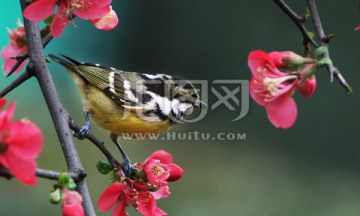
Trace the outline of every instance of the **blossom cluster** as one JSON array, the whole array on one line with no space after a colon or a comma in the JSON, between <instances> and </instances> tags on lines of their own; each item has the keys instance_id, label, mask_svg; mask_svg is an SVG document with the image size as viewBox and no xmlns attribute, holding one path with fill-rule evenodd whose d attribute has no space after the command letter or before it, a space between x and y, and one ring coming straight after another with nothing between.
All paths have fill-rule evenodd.
<instances>
[{"instance_id":1,"label":"blossom cluster","mask_svg":"<svg viewBox=\"0 0 360 216\"><path fill-rule=\"evenodd\" d=\"M121 171L119 174L118 179L114 182L103 192L98 201L98 207L101 212L109 211L114 205L113 216L125 216L129 214L125 211L127 206L131 206L145 216L160 216L167 215L166 213L156 206L156 200L162 198L169 196L170 194L168 183L169 182L178 180L184 173L180 167L172 162L172 156L167 151L159 150L152 154L141 164L135 164L133 168L136 170L131 177L125 177Z\"/></svg>"},{"instance_id":2,"label":"blossom cluster","mask_svg":"<svg viewBox=\"0 0 360 216\"><path fill-rule=\"evenodd\" d=\"M97 28L101 30L112 30L118 25L118 18L116 13L111 6L111 0L36 0L24 9L24 17L32 21L37 22L45 20L49 23L50 21L50 31L53 37L59 37L67 26L72 20L76 16L82 19L89 20ZM4 47L0 54L4 61L2 67L5 74L9 74L17 62L16 57L26 54L28 50L25 34L24 26L18 21L18 28L14 30L9 30L10 45ZM25 65L27 61L23 61L16 69L13 73L18 73ZM54 15L56 7L58 12Z\"/></svg>"},{"instance_id":3,"label":"blossom cluster","mask_svg":"<svg viewBox=\"0 0 360 216\"><path fill-rule=\"evenodd\" d=\"M5 74L8 74L16 63L17 61L18 60L11 58L13 57L22 55L26 53L27 53L28 49L25 37L25 29L19 19L17 22L18 28L13 30L8 29L10 44L4 47L1 52L0 54L4 61L4 63L2 66L3 70ZM25 60L13 73L17 73L25 66L26 62Z\"/></svg>"},{"instance_id":4,"label":"blossom cluster","mask_svg":"<svg viewBox=\"0 0 360 216\"><path fill-rule=\"evenodd\" d=\"M248 64L252 73L252 78L250 82L250 95L258 104L265 107L269 120L275 127L284 128L288 128L293 125L297 117L297 107L295 101L292 97L296 90L296 88L305 99L313 95L316 87L316 80L312 72L317 67L315 59L300 56L295 53L290 51L280 52L275 51L269 53L259 50L255 50L250 53L248 59ZM279 69L290 69L290 71L283 72ZM297 69L293 70L294 66Z\"/></svg>"},{"instance_id":5,"label":"blossom cluster","mask_svg":"<svg viewBox=\"0 0 360 216\"><path fill-rule=\"evenodd\" d=\"M43 138L40 129L33 123L26 119L11 121L13 115L15 110L15 103L13 102L8 107L8 108L0 113L0 168L6 168L21 182L28 185L36 185L36 164L35 160L39 155L43 146ZM0 98L0 110L5 105L6 101L5 99Z\"/></svg>"},{"instance_id":6,"label":"blossom cluster","mask_svg":"<svg viewBox=\"0 0 360 216\"><path fill-rule=\"evenodd\" d=\"M32 21L37 22L44 20L53 15L57 6L57 12L54 16L50 26L50 29L53 36L56 37L60 36L65 28L71 21L69 18L71 18L75 15L80 18L91 21L96 27L102 30L110 30L116 27L118 23L118 18L116 14L112 9L110 5L112 0L37 0L30 4L24 11L24 16L28 19Z\"/></svg>"}]
</instances>

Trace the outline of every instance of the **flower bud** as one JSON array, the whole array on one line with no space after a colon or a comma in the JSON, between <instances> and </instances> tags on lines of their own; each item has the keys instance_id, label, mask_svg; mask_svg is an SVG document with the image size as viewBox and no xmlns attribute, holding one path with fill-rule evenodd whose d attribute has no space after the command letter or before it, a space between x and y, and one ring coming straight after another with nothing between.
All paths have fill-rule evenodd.
<instances>
[{"instance_id":1,"label":"flower bud","mask_svg":"<svg viewBox=\"0 0 360 216\"><path fill-rule=\"evenodd\" d=\"M109 173L111 170L112 172L112 167L110 163L109 162L104 160L101 160L97 162L96 165L97 169L100 173L105 175Z\"/></svg>"},{"instance_id":2,"label":"flower bud","mask_svg":"<svg viewBox=\"0 0 360 216\"><path fill-rule=\"evenodd\" d=\"M313 95L315 91L316 87L316 80L315 76L310 76L312 77L307 78L299 85L298 89L301 95L305 98L307 98Z\"/></svg>"},{"instance_id":3,"label":"flower bud","mask_svg":"<svg viewBox=\"0 0 360 216\"><path fill-rule=\"evenodd\" d=\"M52 204L56 204L60 203L61 199L61 192L59 187L58 189L57 189L50 194L49 200Z\"/></svg>"},{"instance_id":4,"label":"flower bud","mask_svg":"<svg viewBox=\"0 0 360 216\"><path fill-rule=\"evenodd\" d=\"M274 52L270 52L269 55L270 58L273 62L275 66L276 67L280 68L284 68L298 66L305 64L314 63L315 61L314 59L301 56L291 51L277 52L279 51L272 51Z\"/></svg>"}]
</instances>

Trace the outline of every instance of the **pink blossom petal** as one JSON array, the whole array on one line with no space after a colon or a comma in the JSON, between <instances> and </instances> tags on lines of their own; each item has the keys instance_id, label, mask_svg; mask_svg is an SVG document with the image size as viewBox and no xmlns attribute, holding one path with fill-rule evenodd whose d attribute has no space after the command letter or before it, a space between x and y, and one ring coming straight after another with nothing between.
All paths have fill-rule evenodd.
<instances>
[{"instance_id":1,"label":"pink blossom petal","mask_svg":"<svg viewBox=\"0 0 360 216\"><path fill-rule=\"evenodd\" d=\"M306 78L302 84L298 87L298 89L301 95L305 98L311 97L314 93L316 88L316 80L315 76L313 76L309 78Z\"/></svg>"},{"instance_id":2,"label":"pink blossom petal","mask_svg":"<svg viewBox=\"0 0 360 216\"><path fill-rule=\"evenodd\" d=\"M23 183L31 186L35 185L37 182L36 175L35 177L36 169L36 164L35 160L31 159L26 159L21 157L17 157L14 153L13 155L10 148L6 153L2 154L6 160L8 164L8 167L7 167L18 180Z\"/></svg>"},{"instance_id":3,"label":"pink blossom petal","mask_svg":"<svg viewBox=\"0 0 360 216\"><path fill-rule=\"evenodd\" d=\"M6 103L6 99L0 97L0 109L2 109L2 108Z\"/></svg>"},{"instance_id":4,"label":"pink blossom petal","mask_svg":"<svg viewBox=\"0 0 360 216\"><path fill-rule=\"evenodd\" d=\"M153 159L156 160L160 160L161 162L161 163L165 164L172 163L173 160L171 154L163 150L159 150L154 152L144 161L143 165L144 163L144 167L146 163L147 163L151 160Z\"/></svg>"},{"instance_id":5,"label":"pink blossom petal","mask_svg":"<svg viewBox=\"0 0 360 216\"><path fill-rule=\"evenodd\" d=\"M43 20L50 16L54 13L56 4L56 0L37 0L25 8L24 13L23 13L25 17L31 21L36 22L42 21Z\"/></svg>"},{"instance_id":6,"label":"pink blossom petal","mask_svg":"<svg viewBox=\"0 0 360 216\"><path fill-rule=\"evenodd\" d=\"M98 201L98 207L100 211L105 212L110 210L112 206L116 204L118 201L119 196L122 190L125 188L126 184L122 184L119 182L115 182L111 185L103 192Z\"/></svg>"},{"instance_id":7,"label":"pink blossom petal","mask_svg":"<svg viewBox=\"0 0 360 216\"><path fill-rule=\"evenodd\" d=\"M85 3L90 3L91 1L91 4L95 7L100 8L98 7L103 7L111 4L112 0L84 0Z\"/></svg>"},{"instance_id":8,"label":"pink blossom petal","mask_svg":"<svg viewBox=\"0 0 360 216\"><path fill-rule=\"evenodd\" d=\"M154 212L153 215L156 216L167 216L167 213L163 211L159 208L157 207Z\"/></svg>"},{"instance_id":9,"label":"pink blossom petal","mask_svg":"<svg viewBox=\"0 0 360 216\"><path fill-rule=\"evenodd\" d=\"M170 182L172 181L175 181L181 178L184 173L183 169L179 166L177 164L171 163L166 165L168 166L170 175L168 179L166 180Z\"/></svg>"},{"instance_id":10,"label":"pink blossom petal","mask_svg":"<svg viewBox=\"0 0 360 216\"><path fill-rule=\"evenodd\" d=\"M96 7L92 7L88 9L85 10L81 8L77 9L74 10L75 13L79 18L87 20L90 19L102 18L103 17L110 13L111 9L111 7L109 6L105 6L100 8Z\"/></svg>"},{"instance_id":11,"label":"pink blossom petal","mask_svg":"<svg viewBox=\"0 0 360 216\"><path fill-rule=\"evenodd\" d=\"M297 115L297 107L294 99L287 94L284 94L275 100L271 102L266 104L265 107L267 114L268 117L272 124L276 127L287 129L293 125L296 119Z\"/></svg>"},{"instance_id":12,"label":"pink blossom petal","mask_svg":"<svg viewBox=\"0 0 360 216\"><path fill-rule=\"evenodd\" d=\"M156 208L156 201L152 195L144 192L140 192L138 195L139 202L138 207L138 211L145 216L154 216L154 214L153 214Z\"/></svg>"},{"instance_id":13,"label":"pink blossom petal","mask_svg":"<svg viewBox=\"0 0 360 216\"><path fill-rule=\"evenodd\" d=\"M0 113L0 129L2 129L9 124L12 117L14 115L16 104L17 103L14 102L10 103L10 104L6 110Z\"/></svg>"},{"instance_id":14,"label":"pink blossom petal","mask_svg":"<svg viewBox=\"0 0 360 216\"><path fill-rule=\"evenodd\" d=\"M356 31L360 30L360 25L356 26L354 30Z\"/></svg>"},{"instance_id":15,"label":"pink blossom petal","mask_svg":"<svg viewBox=\"0 0 360 216\"><path fill-rule=\"evenodd\" d=\"M264 106L265 102L264 101L265 98L258 92L256 91L262 91L256 87L259 85L255 82L259 82L258 80L253 77L250 82L250 87L249 85L250 93L251 96L255 102L262 106Z\"/></svg>"},{"instance_id":16,"label":"pink blossom petal","mask_svg":"<svg viewBox=\"0 0 360 216\"><path fill-rule=\"evenodd\" d=\"M112 213L112 216L128 216L128 213L126 211L126 202L124 201L123 200L120 204L115 207Z\"/></svg>"},{"instance_id":17,"label":"pink blossom petal","mask_svg":"<svg viewBox=\"0 0 360 216\"><path fill-rule=\"evenodd\" d=\"M110 13L100 19L92 19L90 20L94 25L97 28L101 30L111 30L115 28L117 26L118 22L118 18L115 11L113 10L111 10Z\"/></svg>"},{"instance_id":18,"label":"pink blossom petal","mask_svg":"<svg viewBox=\"0 0 360 216\"><path fill-rule=\"evenodd\" d=\"M70 22L67 17L66 15L67 11L65 3L60 3L59 9L50 26L51 34L52 32L53 37L59 37L62 33L63 31Z\"/></svg>"},{"instance_id":19,"label":"pink blossom petal","mask_svg":"<svg viewBox=\"0 0 360 216\"><path fill-rule=\"evenodd\" d=\"M12 57L21 55L25 53L26 53L26 49L14 49L14 47L10 45L8 45L3 48L1 52L1 56L3 59L4 63L2 67L4 71L4 74L7 75L11 70L16 63L18 61L10 58ZM26 65L27 61L25 61L14 71L14 75L15 74L21 71L24 66Z\"/></svg>"},{"instance_id":20,"label":"pink blossom petal","mask_svg":"<svg viewBox=\"0 0 360 216\"><path fill-rule=\"evenodd\" d=\"M159 189L154 192L151 193L154 197L156 199L164 198L170 195L169 187L168 186L166 182L164 183L163 184Z\"/></svg>"},{"instance_id":21,"label":"pink blossom petal","mask_svg":"<svg viewBox=\"0 0 360 216\"><path fill-rule=\"evenodd\" d=\"M257 76L259 72L259 70L258 72L259 66L263 68L264 66L269 65L275 68L267 53L261 50L255 50L250 53L248 59L248 65L253 75L253 76Z\"/></svg>"},{"instance_id":22,"label":"pink blossom petal","mask_svg":"<svg viewBox=\"0 0 360 216\"><path fill-rule=\"evenodd\" d=\"M67 203L69 204L64 204L62 210L62 216L83 216L85 215L84 210L81 204L82 203Z\"/></svg>"},{"instance_id":23,"label":"pink blossom petal","mask_svg":"<svg viewBox=\"0 0 360 216\"><path fill-rule=\"evenodd\" d=\"M25 159L33 159L40 155L43 145L43 139L41 130L33 123L26 120L24 121L17 121L11 122L9 127L10 133L10 137L6 141L10 146L12 153L16 155Z\"/></svg>"}]
</instances>

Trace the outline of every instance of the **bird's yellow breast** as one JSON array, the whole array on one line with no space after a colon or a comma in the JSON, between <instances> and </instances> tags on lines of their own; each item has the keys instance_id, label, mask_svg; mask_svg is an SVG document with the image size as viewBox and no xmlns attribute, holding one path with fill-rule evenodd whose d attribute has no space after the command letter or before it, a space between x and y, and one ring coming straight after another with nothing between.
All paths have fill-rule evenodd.
<instances>
[{"instance_id":1,"label":"bird's yellow breast","mask_svg":"<svg viewBox=\"0 0 360 216\"><path fill-rule=\"evenodd\" d=\"M124 117L124 108L120 105L116 103L112 100L106 95L94 86L89 86L83 89L82 95L85 100L84 102L85 108L89 113L91 117L97 124L107 130L119 136L129 136L130 134L137 133L145 134L148 133L159 133L167 131L171 126L169 120L161 121L160 120L154 121L150 121L140 118L136 112L137 111L130 111L130 113Z\"/></svg>"}]
</instances>

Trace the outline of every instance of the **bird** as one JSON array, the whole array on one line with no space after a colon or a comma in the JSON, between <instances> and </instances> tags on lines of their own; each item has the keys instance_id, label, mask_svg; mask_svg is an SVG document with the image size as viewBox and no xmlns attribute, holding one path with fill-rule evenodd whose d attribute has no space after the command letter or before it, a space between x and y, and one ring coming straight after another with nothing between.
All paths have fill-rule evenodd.
<instances>
[{"instance_id":1,"label":"bird","mask_svg":"<svg viewBox=\"0 0 360 216\"><path fill-rule=\"evenodd\" d=\"M181 120L183 116L190 115L194 108L206 109L207 105L200 98L199 93L192 83L176 75L158 74L152 74L133 72L128 72L114 68L91 63L81 62L67 56L61 54L62 58L49 53L49 57L64 67L75 81L76 85L80 89L80 93L84 106L83 111L85 119L85 125L77 132L73 134L80 139L84 139L89 132L91 127L90 118L94 120L99 126L110 132L110 136L112 140L118 147L124 159L124 163L131 162L128 158L118 142L119 137L126 136L133 134L142 134L144 138L149 134L159 133L168 131L173 125Z\"/></svg>"}]
</instances>

